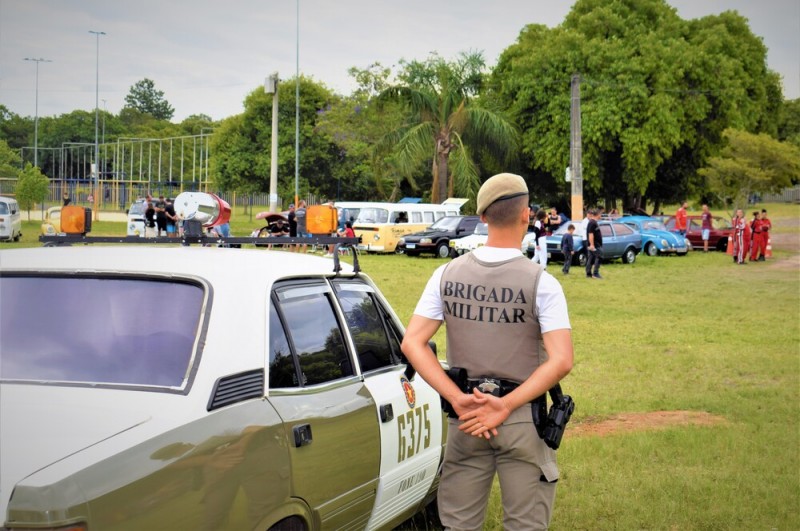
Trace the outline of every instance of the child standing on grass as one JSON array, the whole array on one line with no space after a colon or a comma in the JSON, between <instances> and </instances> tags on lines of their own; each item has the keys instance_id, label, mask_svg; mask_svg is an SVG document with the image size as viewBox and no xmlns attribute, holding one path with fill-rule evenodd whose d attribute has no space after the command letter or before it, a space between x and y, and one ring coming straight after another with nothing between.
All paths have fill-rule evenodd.
<instances>
[{"instance_id":1,"label":"child standing on grass","mask_svg":"<svg viewBox=\"0 0 800 531\"><path fill-rule=\"evenodd\" d=\"M573 224L569 224L567 231L562 237L561 242L561 248L564 259L564 265L562 269L563 274L569 274L569 270L574 252L574 242L573 235L575 228Z\"/></svg>"}]
</instances>

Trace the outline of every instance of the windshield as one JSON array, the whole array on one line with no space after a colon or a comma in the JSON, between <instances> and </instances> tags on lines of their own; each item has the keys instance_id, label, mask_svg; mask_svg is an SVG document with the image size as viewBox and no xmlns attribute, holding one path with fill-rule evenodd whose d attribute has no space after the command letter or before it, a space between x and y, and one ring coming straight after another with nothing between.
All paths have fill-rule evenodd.
<instances>
[{"instance_id":1,"label":"windshield","mask_svg":"<svg viewBox=\"0 0 800 531\"><path fill-rule=\"evenodd\" d=\"M642 230L656 230L665 231L667 230L663 222L656 220L646 220L641 222L641 226Z\"/></svg>"},{"instance_id":2,"label":"windshield","mask_svg":"<svg viewBox=\"0 0 800 531\"><path fill-rule=\"evenodd\" d=\"M475 228L473 233L477 235L488 235L488 225L485 223L478 223Z\"/></svg>"},{"instance_id":3,"label":"windshield","mask_svg":"<svg viewBox=\"0 0 800 531\"><path fill-rule=\"evenodd\" d=\"M95 384L166 386L179 387L183 385L193 353L204 303L203 287L185 282L161 281L138 278L51 277L45 276L1 276L0 281L0 364L0 379L52 382L75 382Z\"/></svg>"},{"instance_id":4,"label":"windshield","mask_svg":"<svg viewBox=\"0 0 800 531\"><path fill-rule=\"evenodd\" d=\"M137 215L144 216L145 212L145 202L138 201L133 203L129 211L129 215Z\"/></svg>"},{"instance_id":5,"label":"windshield","mask_svg":"<svg viewBox=\"0 0 800 531\"><path fill-rule=\"evenodd\" d=\"M356 223L386 223L389 217L389 213L387 209L370 207L368 208L363 208L359 211L356 219Z\"/></svg>"},{"instance_id":6,"label":"windshield","mask_svg":"<svg viewBox=\"0 0 800 531\"><path fill-rule=\"evenodd\" d=\"M448 217L444 217L435 222L430 228L430 230L444 230L442 231L454 230L457 228L461 218L457 216L450 216Z\"/></svg>"}]
</instances>

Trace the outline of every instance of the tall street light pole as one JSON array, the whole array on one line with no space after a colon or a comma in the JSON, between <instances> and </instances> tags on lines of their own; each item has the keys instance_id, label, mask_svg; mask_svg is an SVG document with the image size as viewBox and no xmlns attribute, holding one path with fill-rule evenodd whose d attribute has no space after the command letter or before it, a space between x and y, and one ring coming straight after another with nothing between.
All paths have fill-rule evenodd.
<instances>
[{"instance_id":1,"label":"tall street light pole","mask_svg":"<svg viewBox=\"0 0 800 531\"><path fill-rule=\"evenodd\" d=\"M106 32L89 30L89 33L96 35L96 109L95 132L95 142L94 165L94 180L93 203L94 216L95 220L99 220L99 214L97 210L98 197L99 193L98 177L99 169L99 97L99 39L101 35L106 35Z\"/></svg>"},{"instance_id":2,"label":"tall street light pole","mask_svg":"<svg viewBox=\"0 0 800 531\"><path fill-rule=\"evenodd\" d=\"M40 58L25 58L26 61L32 61L36 63L35 88L35 124L34 147L34 166L38 168L38 88L39 66L39 62L52 62L51 60Z\"/></svg>"},{"instance_id":3,"label":"tall street light pole","mask_svg":"<svg viewBox=\"0 0 800 531\"><path fill-rule=\"evenodd\" d=\"M299 198L298 193L299 167L300 160L299 157L299 119L300 97L299 62L299 0L296 0L296 9L297 13L296 18L297 29L296 30L296 105L295 112L296 116L295 147L295 205L298 205Z\"/></svg>"}]
</instances>

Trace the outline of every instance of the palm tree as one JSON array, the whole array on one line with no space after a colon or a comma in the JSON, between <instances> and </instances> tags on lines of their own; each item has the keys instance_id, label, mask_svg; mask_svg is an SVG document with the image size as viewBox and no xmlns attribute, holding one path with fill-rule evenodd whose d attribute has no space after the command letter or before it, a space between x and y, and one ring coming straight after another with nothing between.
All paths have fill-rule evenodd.
<instances>
[{"instance_id":1,"label":"palm tree","mask_svg":"<svg viewBox=\"0 0 800 531\"><path fill-rule=\"evenodd\" d=\"M473 158L476 151L485 149L504 160L516 151L517 133L512 123L500 114L479 106L472 98L477 95L483 76L481 72L484 62L481 53L462 53L455 62L447 62L434 54L426 63L415 62L407 63L401 78L405 83L384 89L377 98L379 104L391 101L400 102L406 110L406 124L385 137L378 149L394 146L396 164L407 176L424 161L432 159L432 178L431 201L437 203L456 193L474 200L480 185L478 170Z\"/></svg>"}]
</instances>

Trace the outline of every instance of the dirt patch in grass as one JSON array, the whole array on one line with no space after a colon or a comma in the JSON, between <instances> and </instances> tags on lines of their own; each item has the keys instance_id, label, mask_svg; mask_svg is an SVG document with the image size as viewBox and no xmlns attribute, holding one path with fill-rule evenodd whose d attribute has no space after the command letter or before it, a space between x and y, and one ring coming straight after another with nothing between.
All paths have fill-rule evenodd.
<instances>
[{"instance_id":1,"label":"dirt patch in grass","mask_svg":"<svg viewBox=\"0 0 800 531\"><path fill-rule=\"evenodd\" d=\"M665 429L670 427L691 425L702 426L711 426L729 423L726 418L699 411L657 411L655 412L633 413L625 413L607 417L588 417L568 427L567 435L576 437L589 436L604 436L639 431Z\"/></svg>"}]
</instances>

